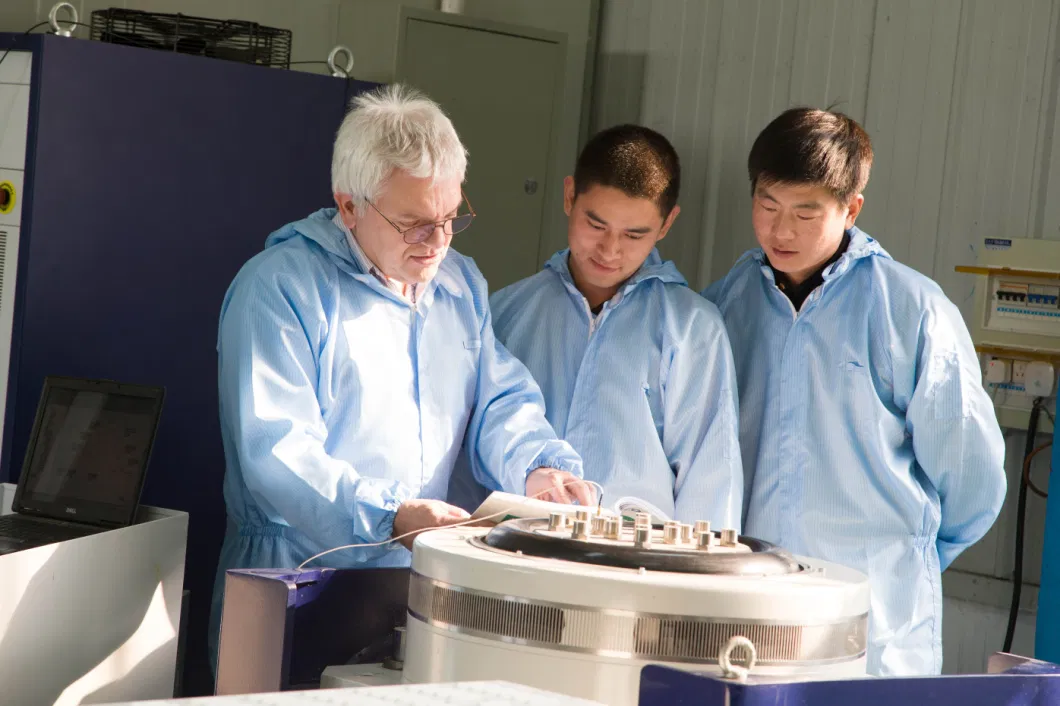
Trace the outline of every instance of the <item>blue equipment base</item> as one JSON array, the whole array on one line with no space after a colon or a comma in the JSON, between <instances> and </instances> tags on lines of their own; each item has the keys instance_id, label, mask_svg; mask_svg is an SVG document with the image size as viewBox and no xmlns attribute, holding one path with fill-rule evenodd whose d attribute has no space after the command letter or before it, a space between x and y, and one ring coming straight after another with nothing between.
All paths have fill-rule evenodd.
<instances>
[{"instance_id":1,"label":"blue equipment base","mask_svg":"<svg viewBox=\"0 0 1060 706\"><path fill-rule=\"evenodd\" d=\"M1054 673L977 675L905 678L867 678L838 681L767 683L738 684L713 677L657 666L646 666L641 673L639 706L849 706L882 706L930 704L934 706L1044 706L1060 703L1060 676Z\"/></svg>"}]
</instances>

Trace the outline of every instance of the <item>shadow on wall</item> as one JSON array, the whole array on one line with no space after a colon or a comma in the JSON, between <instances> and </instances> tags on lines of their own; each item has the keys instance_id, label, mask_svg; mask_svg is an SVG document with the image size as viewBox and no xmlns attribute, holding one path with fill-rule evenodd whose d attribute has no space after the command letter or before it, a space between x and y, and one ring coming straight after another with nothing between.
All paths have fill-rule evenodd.
<instances>
[{"instance_id":1,"label":"shadow on wall","mask_svg":"<svg viewBox=\"0 0 1060 706\"><path fill-rule=\"evenodd\" d=\"M167 698L171 695L179 627L170 620L169 610L181 600L178 581L172 596L163 592L163 579L182 569L180 552L162 552L163 556L152 555L145 545L143 553L106 556L86 551L76 541L59 544L32 576L0 639L0 682L3 686L4 702L26 706L47 706L148 698Z\"/></svg>"},{"instance_id":2,"label":"shadow on wall","mask_svg":"<svg viewBox=\"0 0 1060 706\"><path fill-rule=\"evenodd\" d=\"M642 119L642 108L647 60L647 55L643 53L615 53L601 52L596 61L593 79L593 95L589 119L590 135L610 126L626 123L640 123Z\"/></svg>"}]
</instances>

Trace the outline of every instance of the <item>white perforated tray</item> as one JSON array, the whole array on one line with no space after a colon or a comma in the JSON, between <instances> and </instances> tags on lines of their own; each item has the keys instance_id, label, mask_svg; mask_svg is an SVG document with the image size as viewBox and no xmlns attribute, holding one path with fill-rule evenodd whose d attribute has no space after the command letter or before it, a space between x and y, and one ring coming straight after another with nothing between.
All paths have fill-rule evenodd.
<instances>
[{"instance_id":1,"label":"white perforated tray","mask_svg":"<svg viewBox=\"0 0 1060 706\"><path fill-rule=\"evenodd\" d=\"M484 704L491 706L601 706L598 702L575 698L502 681L440 684L410 684L393 686L340 689L262 694L132 702L110 705L115 706L162 706L168 704L185 704L189 706L291 706L306 704L316 706L478 706Z\"/></svg>"}]
</instances>

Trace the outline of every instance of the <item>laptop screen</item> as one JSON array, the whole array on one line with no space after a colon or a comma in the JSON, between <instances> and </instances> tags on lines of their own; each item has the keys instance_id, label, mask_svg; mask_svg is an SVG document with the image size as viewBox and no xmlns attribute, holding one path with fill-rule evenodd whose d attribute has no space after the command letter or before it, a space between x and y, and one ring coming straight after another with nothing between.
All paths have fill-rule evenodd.
<instances>
[{"instance_id":1,"label":"laptop screen","mask_svg":"<svg viewBox=\"0 0 1060 706\"><path fill-rule=\"evenodd\" d=\"M53 378L46 384L20 484L19 510L82 522L113 524L128 524L135 513L157 425L161 403L161 390L105 382L75 381L66 384Z\"/></svg>"}]
</instances>

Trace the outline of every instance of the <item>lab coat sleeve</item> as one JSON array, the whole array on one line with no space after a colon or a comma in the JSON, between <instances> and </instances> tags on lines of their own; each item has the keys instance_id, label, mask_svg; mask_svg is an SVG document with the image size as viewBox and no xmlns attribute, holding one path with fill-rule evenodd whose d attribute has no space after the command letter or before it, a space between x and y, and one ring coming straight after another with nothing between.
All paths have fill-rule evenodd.
<instances>
[{"instance_id":1,"label":"lab coat sleeve","mask_svg":"<svg viewBox=\"0 0 1060 706\"><path fill-rule=\"evenodd\" d=\"M983 537L997 518L1004 500L1007 484L1004 467L1005 445L991 400L982 387L979 361L959 311L948 300L931 304L920 321L915 389L906 413L907 423L917 461L938 494L941 514L936 545L941 569L945 570L963 550Z\"/></svg>"},{"instance_id":2,"label":"lab coat sleeve","mask_svg":"<svg viewBox=\"0 0 1060 706\"><path fill-rule=\"evenodd\" d=\"M699 322L672 356L665 384L664 450L677 475L675 485L675 517L681 521L708 520L716 527L740 528L744 484L738 436L738 399L734 364L728 336L719 317L718 322Z\"/></svg>"},{"instance_id":3,"label":"lab coat sleeve","mask_svg":"<svg viewBox=\"0 0 1060 706\"><path fill-rule=\"evenodd\" d=\"M710 285L704 290L703 290L700 295L718 307L721 297L724 280L718 280Z\"/></svg>"},{"instance_id":4,"label":"lab coat sleeve","mask_svg":"<svg viewBox=\"0 0 1060 706\"><path fill-rule=\"evenodd\" d=\"M481 347L475 405L467 433L467 448L472 474L479 483L487 487L501 487L505 492L525 494L526 476L533 470L544 467L567 471L580 478L584 475L581 458L567 442L560 440L546 418L543 395L528 369L502 345L495 335L490 311L487 306L480 333Z\"/></svg>"},{"instance_id":5,"label":"lab coat sleeve","mask_svg":"<svg viewBox=\"0 0 1060 706\"><path fill-rule=\"evenodd\" d=\"M390 538L397 507L413 494L402 483L390 479L362 477L350 463L329 455L324 447L328 434L315 390L318 360L316 352L326 334L319 294L294 285L284 291L282 285L255 277L235 292L223 316L219 334L219 383L223 424L229 428L247 489L272 522L290 525L321 546L330 547L352 544L380 542ZM395 544L350 553L351 558L367 561L399 546Z\"/></svg>"}]
</instances>

